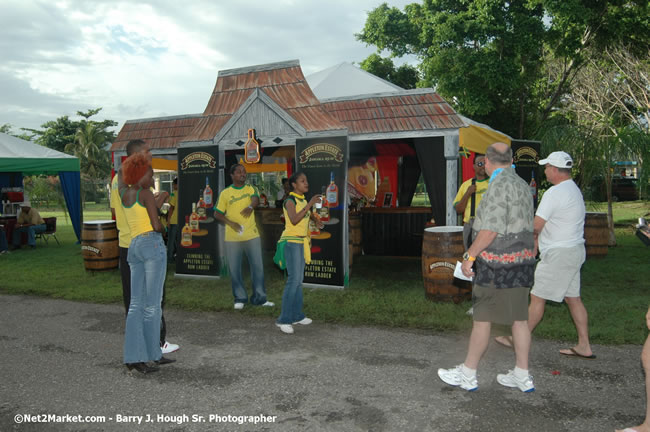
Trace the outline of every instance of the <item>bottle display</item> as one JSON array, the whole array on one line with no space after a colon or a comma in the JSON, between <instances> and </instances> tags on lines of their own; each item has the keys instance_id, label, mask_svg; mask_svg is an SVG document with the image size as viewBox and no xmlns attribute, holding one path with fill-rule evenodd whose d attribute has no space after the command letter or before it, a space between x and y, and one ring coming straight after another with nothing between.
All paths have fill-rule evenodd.
<instances>
[{"instance_id":1,"label":"bottle display","mask_svg":"<svg viewBox=\"0 0 650 432\"><path fill-rule=\"evenodd\" d=\"M200 195L199 201L197 203L197 213L199 217L199 220L206 220L206 206L203 197L204 194L202 190L202 192Z\"/></svg>"},{"instance_id":2,"label":"bottle display","mask_svg":"<svg viewBox=\"0 0 650 432\"><path fill-rule=\"evenodd\" d=\"M338 199L338 188L335 183L335 179L334 172L331 172L331 177L330 175L331 180L326 192L327 204L328 207L333 208L338 207L339 204Z\"/></svg>"},{"instance_id":3,"label":"bottle display","mask_svg":"<svg viewBox=\"0 0 650 432\"><path fill-rule=\"evenodd\" d=\"M213 205L213 192L209 184L209 179L206 175L206 186L203 192L203 199L206 208L211 208Z\"/></svg>"},{"instance_id":4,"label":"bottle display","mask_svg":"<svg viewBox=\"0 0 650 432\"><path fill-rule=\"evenodd\" d=\"M322 188L322 204L318 212L321 221L324 222L329 222L330 218L326 192L326 188L324 185Z\"/></svg>"},{"instance_id":5,"label":"bottle display","mask_svg":"<svg viewBox=\"0 0 650 432\"><path fill-rule=\"evenodd\" d=\"M255 137L255 129L248 129L248 139L244 147L245 149L245 159L246 163L257 163L261 160L260 147Z\"/></svg>"},{"instance_id":6,"label":"bottle display","mask_svg":"<svg viewBox=\"0 0 650 432\"><path fill-rule=\"evenodd\" d=\"M198 232L199 230L199 216L197 212L196 205L196 203L192 203L192 212L190 216L189 221L190 227L192 232Z\"/></svg>"},{"instance_id":7,"label":"bottle display","mask_svg":"<svg viewBox=\"0 0 650 432\"><path fill-rule=\"evenodd\" d=\"M180 244L185 247L193 245L192 244L192 230L189 223L189 216L185 216L185 224L182 230L181 235L181 240Z\"/></svg>"},{"instance_id":8,"label":"bottle display","mask_svg":"<svg viewBox=\"0 0 650 432\"><path fill-rule=\"evenodd\" d=\"M319 223L311 218L309 220L309 226L310 236L316 236L320 234L320 232Z\"/></svg>"}]
</instances>

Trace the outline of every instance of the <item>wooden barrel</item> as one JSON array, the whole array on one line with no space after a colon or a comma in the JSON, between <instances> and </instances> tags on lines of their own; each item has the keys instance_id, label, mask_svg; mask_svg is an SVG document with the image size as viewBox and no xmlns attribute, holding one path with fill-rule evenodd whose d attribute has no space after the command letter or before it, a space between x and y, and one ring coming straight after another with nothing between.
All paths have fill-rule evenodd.
<instances>
[{"instance_id":1,"label":"wooden barrel","mask_svg":"<svg viewBox=\"0 0 650 432\"><path fill-rule=\"evenodd\" d=\"M604 258L608 252L608 245L609 235L607 213L587 212L585 217L584 232L586 254L587 258Z\"/></svg>"},{"instance_id":2,"label":"wooden barrel","mask_svg":"<svg viewBox=\"0 0 650 432\"><path fill-rule=\"evenodd\" d=\"M463 232L463 226L443 226L424 229L422 248L422 272L426 298L435 301L451 301L458 303L471 297L471 283L454 278L453 274L457 262L462 260L464 249L462 236Z\"/></svg>"},{"instance_id":3,"label":"wooden barrel","mask_svg":"<svg viewBox=\"0 0 650 432\"><path fill-rule=\"evenodd\" d=\"M81 249L84 260L85 269L89 271L101 271L110 270L118 268L119 260L118 234L115 221L109 220L100 220L96 221L88 221L83 224Z\"/></svg>"},{"instance_id":4,"label":"wooden barrel","mask_svg":"<svg viewBox=\"0 0 650 432\"><path fill-rule=\"evenodd\" d=\"M362 228L361 217L360 213L349 213L349 238L350 248L352 255L357 256L362 255Z\"/></svg>"}]
</instances>

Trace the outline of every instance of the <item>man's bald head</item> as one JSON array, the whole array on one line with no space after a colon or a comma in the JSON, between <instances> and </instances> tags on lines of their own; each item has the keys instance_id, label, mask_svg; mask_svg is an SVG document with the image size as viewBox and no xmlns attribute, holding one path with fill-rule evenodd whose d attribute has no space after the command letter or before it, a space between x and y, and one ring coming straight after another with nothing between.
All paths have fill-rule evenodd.
<instances>
[{"instance_id":1,"label":"man's bald head","mask_svg":"<svg viewBox=\"0 0 650 432\"><path fill-rule=\"evenodd\" d=\"M486 157L491 163L493 165L500 167L510 166L512 163L512 159L513 155L511 147L504 143L500 142L496 142L488 147L486 153Z\"/></svg>"}]
</instances>

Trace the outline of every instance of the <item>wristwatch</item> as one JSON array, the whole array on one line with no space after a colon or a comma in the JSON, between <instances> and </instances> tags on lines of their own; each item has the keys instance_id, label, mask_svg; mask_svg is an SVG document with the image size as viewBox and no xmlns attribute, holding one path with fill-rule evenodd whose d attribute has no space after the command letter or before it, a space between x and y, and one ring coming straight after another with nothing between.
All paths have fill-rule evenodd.
<instances>
[{"instance_id":1,"label":"wristwatch","mask_svg":"<svg viewBox=\"0 0 650 432\"><path fill-rule=\"evenodd\" d=\"M475 261L476 259L476 257L470 256L468 252L465 252L462 257L464 261Z\"/></svg>"}]
</instances>

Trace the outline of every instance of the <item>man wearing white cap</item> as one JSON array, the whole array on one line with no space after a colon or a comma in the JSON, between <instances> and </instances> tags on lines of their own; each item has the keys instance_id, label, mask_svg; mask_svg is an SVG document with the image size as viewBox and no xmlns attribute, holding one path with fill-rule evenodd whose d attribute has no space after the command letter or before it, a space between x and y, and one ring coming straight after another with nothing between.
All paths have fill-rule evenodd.
<instances>
[{"instance_id":1,"label":"man wearing white cap","mask_svg":"<svg viewBox=\"0 0 650 432\"><path fill-rule=\"evenodd\" d=\"M17 222L14 229L12 237L12 243L15 249L19 249L21 242L21 236L23 232L27 232L28 236L28 243L31 248L35 248L35 238L36 234L43 233L46 229L46 225L39 212L32 208L29 201L26 201L21 204L21 212L17 219Z\"/></svg>"},{"instance_id":2,"label":"man wearing white cap","mask_svg":"<svg viewBox=\"0 0 650 432\"><path fill-rule=\"evenodd\" d=\"M588 314L580 296L580 269L585 260L584 233L585 208L583 196L571 176L573 161L570 155L561 151L551 153L546 159L538 161L540 165L545 165L545 173L547 180L554 185L545 192L537 210L534 222L536 245L540 252L540 261L536 267L534 285L531 291L528 324L531 332L542 319L546 301L566 302L578 333L578 344L572 348L560 350L560 354L590 359L596 358L590 347L588 328ZM511 345L511 341L503 336L496 339L503 345Z\"/></svg>"}]
</instances>

